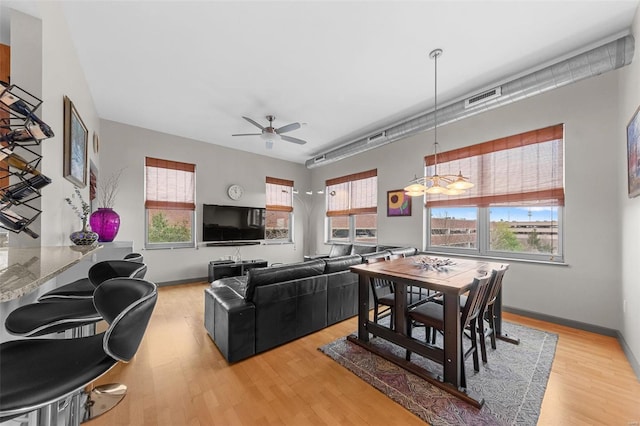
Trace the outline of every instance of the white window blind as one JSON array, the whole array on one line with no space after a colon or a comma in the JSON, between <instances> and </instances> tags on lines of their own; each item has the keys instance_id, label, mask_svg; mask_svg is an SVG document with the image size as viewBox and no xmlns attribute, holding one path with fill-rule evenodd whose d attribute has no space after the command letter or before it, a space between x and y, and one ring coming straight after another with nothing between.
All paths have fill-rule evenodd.
<instances>
[{"instance_id":1,"label":"white window blind","mask_svg":"<svg viewBox=\"0 0 640 426\"><path fill-rule=\"evenodd\" d=\"M195 210L195 164L184 163L147 157L145 161L146 187L145 207L148 209L172 209Z\"/></svg>"},{"instance_id":2,"label":"white window blind","mask_svg":"<svg viewBox=\"0 0 640 426\"><path fill-rule=\"evenodd\" d=\"M293 206L292 202L294 181L275 178L270 177L266 177L266 209L273 211L282 211L289 212L293 211Z\"/></svg>"},{"instance_id":3,"label":"white window blind","mask_svg":"<svg viewBox=\"0 0 640 426\"><path fill-rule=\"evenodd\" d=\"M332 179L326 181L327 212L327 216L339 216L372 213L377 213L377 169L354 174Z\"/></svg>"},{"instance_id":4,"label":"white window blind","mask_svg":"<svg viewBox=\"0 0 640 426\"><path fill-rule=\"evenodd\" d=\"M463 194L455 196L429 195L426 203L430 207L455 206L523 205L542 204L564 205L563 140L563 124L557 125L438 154L437 174L442 175L450 174L456 175L461 171L463 175L468 176L475 186ZM428 175L434 174L434 155L424 157Z\"/></svg>"}]
</instances>

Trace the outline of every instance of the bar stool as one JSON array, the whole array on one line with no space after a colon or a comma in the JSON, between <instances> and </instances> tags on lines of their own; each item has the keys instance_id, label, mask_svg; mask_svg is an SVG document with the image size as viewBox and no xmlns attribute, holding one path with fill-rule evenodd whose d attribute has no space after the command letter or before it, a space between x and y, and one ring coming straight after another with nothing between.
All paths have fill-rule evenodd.
<instances>
[{"instance_id":1,"label":"bar stool","mask_svg":"<svg viewBox=\"0 0 640 426\"><path fill-rule=\"evenodd\" d=\"M97 285L91 282L90 276L83 278L81 278L73 282L56 288L42 295L38 299L38 301L57 299L91 299L96 286ZM132 262L143 263L143 256L138 253L129 253L122 259ZM124 276L120 274L116 274L110 277L112 278L118 276ZM99 278L100 274L96 271L96 278ZM91 273L91 268L88 272Z\"/></svg>"},{"instance_id":2,"label":"bar stool","mask_svg":"<svg viewBox=\"0 0 640 426\"><path fill-rule=\"evenodd\" d=\"M99 322L102 318L94 306L93 294L97 286L109 279L122 277L135 278L144 278L148 267L144 264L122 260L110 260L97 263L89 269L89 281L93 290L89 298L71 299L64 298L60 299L48 299L43 301L25 305L17 308L9 314L5 321L5 327L10 334L26 337L34 337L81 327Z\"/></svg>"},{"instance_id":3,"label":"bar stool","mask_svg":"<svg viewBox=\"0 0 640 426\"><path fill-rule=\"evenodd\" d=\"M115 278L104 282L94 292L94 301L98 313L110 325L105 332L88 337L68 339L27 339L11 341L0 344L0 387L2 394L0 401L0 423L50 405L49 413L57 414L57 403L71 396L74 408L69 424L78 425L82 419L77 401L81 390L87 385L107 372L120 361L127 362L133 358L142 340L157 300L157 286L153 283L137 278ZM38 419L39 425L53 419Z\"/></svg>"}]
</instances>

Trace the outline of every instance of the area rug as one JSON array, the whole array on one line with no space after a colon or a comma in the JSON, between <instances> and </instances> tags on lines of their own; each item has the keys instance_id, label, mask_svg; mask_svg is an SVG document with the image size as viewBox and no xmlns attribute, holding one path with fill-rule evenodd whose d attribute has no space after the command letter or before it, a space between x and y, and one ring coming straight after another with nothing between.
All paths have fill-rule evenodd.
<instances>
[{"instance_id":1,"label":"area rug","mask_svg":"<svg viewBox=\"0 0 640 426\"><path fill-rule=\"evenodd\" d=\"M324 353L429 424L437 425L536 425L557 345L557 335L550 333L503 321L503 331L520 339L520 344L516 345L498 340L496 350L492 350L488 341L488 364L482 364L479 373L474 372L472 357L466 360L465 367L468 388L483 397L485 402L482 408L478 409L390 362L349 341L344 337L318 348ZM412 361L441 375L443 371L441 365L414 354ZM405 350L381 338L372 338L370 342L392 351L399 356L404 357ZM424 340L424 328L415 328L413 336Z\"/></svg>"}]
</instances>

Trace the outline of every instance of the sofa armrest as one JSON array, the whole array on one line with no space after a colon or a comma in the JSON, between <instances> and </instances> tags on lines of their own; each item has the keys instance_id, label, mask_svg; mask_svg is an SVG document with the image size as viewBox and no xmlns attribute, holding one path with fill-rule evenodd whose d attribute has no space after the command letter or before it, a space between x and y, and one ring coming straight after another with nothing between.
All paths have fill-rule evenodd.
<instances>
[{"instance_id":1,"label":"sofa armrest","mask_svg":"<svg viewBox=\"0 0 640 426\"><path fill-rule=\"evenodd\" d=\"M249 357L255 354L255 306L252 302L248 302L240 295L229 287L219 286L205 289L205 327L208 333L222 354L228 362L235 362Z\"/></svg>"}]
</instances>

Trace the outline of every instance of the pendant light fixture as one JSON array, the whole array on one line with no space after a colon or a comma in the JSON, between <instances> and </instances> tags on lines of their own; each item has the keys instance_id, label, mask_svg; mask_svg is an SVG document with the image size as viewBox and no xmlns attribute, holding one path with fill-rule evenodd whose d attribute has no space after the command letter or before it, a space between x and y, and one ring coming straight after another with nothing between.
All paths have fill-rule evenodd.
<instances>
[{"instance_id":1,"label":"pendant light fixture","mask_svg":"<svg viewBox=\"0 0 640 426\"><path fill-rule=\"evenodd\" d=\"M456 195L464 193L467 189L471 188L475 185L470 182L468 178L463 176L461 172L457 175L438 175L437 170L438 166L437 155L438 151L437 130L437 60L443 53L442 49L436 49L430 52L429 57L434 60L435 66L434 109L434 172L433 176L414 177L414 179L410 181L410 185L404 188L405 193L410 196L422 196L426 194L433 194Z\"/></svg>"}]
</instances>

